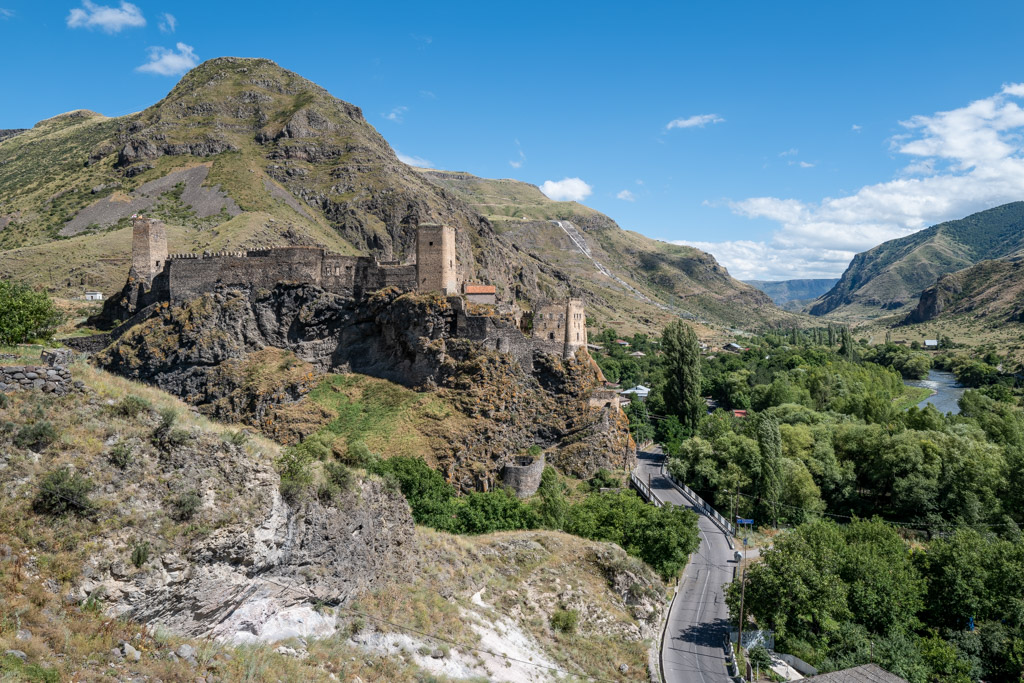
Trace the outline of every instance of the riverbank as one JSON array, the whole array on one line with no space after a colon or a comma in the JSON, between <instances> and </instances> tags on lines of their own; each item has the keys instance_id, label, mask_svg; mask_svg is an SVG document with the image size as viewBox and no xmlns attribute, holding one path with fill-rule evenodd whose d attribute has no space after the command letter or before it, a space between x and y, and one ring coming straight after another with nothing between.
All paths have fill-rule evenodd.
<instances>
[{"instance_id":1,"label":"riverbank","mask_svg":"<svg viewBox=\"0 0 1024 683\"><path fill-rule=\"evenodd\" d=\"M910 407L918 405L938 392L932 388L909 386L905 385L903 395L894 400L894 406L901 411L908 410Z\"/></svg>"}]
</instances>

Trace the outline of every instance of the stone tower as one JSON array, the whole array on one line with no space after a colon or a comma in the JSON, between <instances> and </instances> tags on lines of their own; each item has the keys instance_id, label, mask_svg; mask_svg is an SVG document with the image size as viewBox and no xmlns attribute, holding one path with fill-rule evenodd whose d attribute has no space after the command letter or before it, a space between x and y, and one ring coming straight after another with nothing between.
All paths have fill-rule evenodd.
<instances>
[{"instance_id":1,"label":"stone tower","mask_svg":"<svg viewBox=\"0 0 1024 683\"><path fill-rule=\"evenodd\" d=\"M455 229L449 226L427 223L418 225L416 245L417 259L417 290L423 292L436 291L446 295L455 295L459 293L458 271L455 247Z\"/></svg>"},{"instance_id":2,"label":"stone tower","mask_svg":"<svg viewBox=\"0 0 1024 683\"><path fill-rule=\"evenodd\" d=\"M566 300L565 313L564 357L568 358L574 356L577 350L586 346L587 342L586 320L584 304L583 300L578 298L570 298Z\"/></svg>"},{"instance_id":3,"label":"stone tower","mask_svg":"<svg viewBox=\"0 0 1024 683\"><path fill-rule=\"evenodd\" d=\"M154 279L163 269L166 263L168 255L166 229L161 220L136 217L133 220L132 267L137 278L143 282L147 288L151 287Z\"/></svg>"}]
</instances>

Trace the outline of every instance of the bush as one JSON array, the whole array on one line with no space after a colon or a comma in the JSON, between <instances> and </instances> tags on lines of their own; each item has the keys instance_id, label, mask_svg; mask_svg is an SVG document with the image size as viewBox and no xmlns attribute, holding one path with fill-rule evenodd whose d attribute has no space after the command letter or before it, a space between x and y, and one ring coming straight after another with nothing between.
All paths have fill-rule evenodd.
<instances>
[{"instance_id":1,"label":"bush","mask_svg":"<svg viewBox=\"0 0 1024 683\"><path fill-rule=\"evenodd\" d=\"M15 435L13 441L15 445L21 448L27 448L37 452L41 451L47 447L60 436L53 424L46 420L40 420L33 423L22 426Z\"/></svg>"},{"instance_id":2,"label":"bush","mask_svg":"<svg viewBox=\"0 0 1024 683\"><path fill-rule=\"evenodd\" d=\"M579 615L578 611L571 609L558 609L552 615L550 619L550 623L553 630L568 634L575 633L577 627Z\"/></svg>"},{"instance_id":3,"label":"bush","mask_svg":"<svg viewBox=\"0 0 1024 683\"><path fill-rule=\"evenodd\" d=\"M178 411L171 407L166 407L159 410L160 423L156 429L160 432L169 432L176 422L178 417Z\"/></svg>"},{"instance_id":4,"label":"bush","mask_svg":"<svg viewBox=\"0 0 1024 683\"><path fill-rule=\"evenodd\" d=\"M172 510L170 516L177 521L187 521L192 519L201 507L202 501L200 496L197 491L192 490L181 494L171 500Z\"/></svg>"},{"instance_id":5,"label":"bush","mask_svg":"<svg viewBox=\"0 0 1024 683\"><path fill-rule=\"evenodd\" d=\"M148 401L133 395L127 395L111 408L113 413L122 417L133 419L142 413L151 410L151 406Z\"/></svg>"},{"instance_id":6,"label":"bush","mask_svg":"<svg viewBox=\"0 0 1024 683\"><path fill-rule=\"evenodd\" d=\"M748 655L748 659L751 665L759 667L760 671L767 672L771 666L772 660L770 655L764 646L758 645L749 650Z\"/></svg>"},{"instance_id":7,"label":"bush","mask_svg":"<svg viewBox=\"0 0 1024 683\"><path fill-rule=\"evenodd\" d=\"M143 566L148 561L150 554L150 543L143 541L136 544L132 550L131 561L134 566L138 568Z\"/></svg>"},{"instance_id":8,"label":"bush","mask_svg":"<svg viewBox=\"0 0 1024 683\"><path fill-rule=\"evenodd\" d=\"M342 463L332 462L326 464L324 468L327 481L323 482L318 490L318 498L325 503L329 503L344 491L350 488L353 482L354 478L352 471Z\"/></svg>"},{"instance_id":9,"label":"bush","mask_svg":"<svg viewBox=\"0 0 1024 683\"><path fill-rule=\"evenodd\" d=\"M244 446L250 438L248 433L243 430L237 430L233 431L229 431L224 435L224 439L226 442L239 447Z\"/></svg>"},{"instance_id":10,"label":"bush","mask_svg":"<svg viewBox=\"0 0 1024 683\"><path fill-rule=\"evenodd\" d=\"M280 478L280 490L282 497L293 502L299 499L309 488L313 482L312 466L313 458L306 449L302 448L301 444L286 449L278 459L276 463Z\"/></svg>"},{"instance_id":11,"label":"bush","mask_svg":"<svg viewBox=\"0 0 1024 683\"><path fill-rule=\"evenodd\" d=\"M118 468L123 470L128 468L134 461L134 454L132 448L123 441L114 445L108 456L109 461Z\"/></svg>"},{"instance_id":12,"label":"bush","mask_svg":"<svg viewBox=\"0 0 1024 683\"><path fill-rule=\"evenodd\" d=\"M82 516L89 516L96 510L88 495L95 489L94 483L86 477L68 468L63 468L47 474L40 484L39 490L33 502L33 509L37 512L57 516L61 516L72 513Z\"/></svg>"},{"instance_id":13,"label":"bush","mask_svg":"<svg viewBox=\"0 0 1024 683\"><path fill-rule=\"evenodd\" d=\"M166 434L164 438L164 443L170 447L176 447L181 446L191 441L192 435L187 429L171 429Z\"/></svg>"},{"instance_id":14,"label":"bush","mask_svg":"<svg viewBox=\"0 0 1024 683\"><path fill-rule=\"evenodd\" d=\"M0 344L9 345L24 343L32 339L48 340L52 338L63 317L45 292L35 292L26 285L9 281L0 280Z\"/></svg>"}]
</instances>

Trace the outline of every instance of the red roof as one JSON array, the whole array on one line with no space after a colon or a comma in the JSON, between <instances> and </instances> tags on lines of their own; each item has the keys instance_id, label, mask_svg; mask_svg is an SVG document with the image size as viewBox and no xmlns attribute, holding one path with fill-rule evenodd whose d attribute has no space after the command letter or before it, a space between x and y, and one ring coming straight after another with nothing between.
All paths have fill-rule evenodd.
<instances>
[{"instance_id":1,"label":"red roof","mask_svg":"<svg viewBox=\"0 0 1024 683\"><path fill-rule=\"evenodd\" d=\"M466 284L464 288L466 294L495 294L496 290L494 285Z\"/></svg>"}]
</instances>

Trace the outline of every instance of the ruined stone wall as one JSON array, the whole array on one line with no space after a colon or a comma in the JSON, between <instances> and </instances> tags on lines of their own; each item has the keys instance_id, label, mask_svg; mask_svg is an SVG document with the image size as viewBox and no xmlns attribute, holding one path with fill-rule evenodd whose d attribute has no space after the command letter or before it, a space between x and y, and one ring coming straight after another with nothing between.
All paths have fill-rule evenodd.
<instances>
[{"instance_id":1,"label":"ruined stone wall","mask_svg":"<svg viewBox=\"0 0 1024 683\"><path fill-rule=\"evenodd\" d=\"M419 224L417 232L417 290L424 292L436 291L446 295L454 295L459 293L460 287L455 247L456 237L454 227L435 224Z\"/></svg>"},{"instance_id":2,"label":"ruined stone wall","mask_svg":"<svg viewBox=\"0 0 1024 683\"><path fill-rule=\"evenodd\" d=\"M533 495L538 489L541 482L541 478L545 464L545 458L542 454L535 458L531 456L517 456L509 463L504 466L502 474L502 481L504 485L512 489L518 497L523 498Z\"/></svg>"},{"instance_id":3,"label":"ruined stone wall","mask_svg":"<svg viewBox=\"0 0 1024 683\"><path fill-rule=\"evenodd\" d=\"M167 262L170 298L173 303L179 303L211 291L218 284L246 286L269 289L279 282L298 282L320 285L324 250L318 248L302 247L284 247L272 249L212 255L178 255Z\"/></svg>"},{"instance_id":4,"label":"ruined stone wall","mask_svg":"<svg viewBox=\"0 0 1024 683\"><path fill-rule=\"evenodd\" d=\"M137 277L149 287L158 273L162 271L167 260L168 254L166 230L162 221L156 219L134 218L133 222L132 265Z\"/></svg>"}]
</instances>

